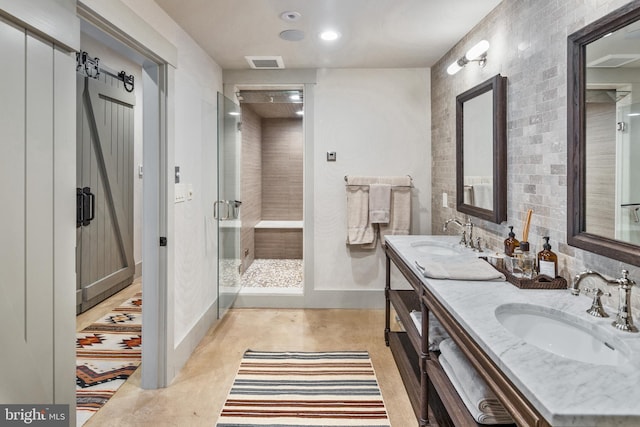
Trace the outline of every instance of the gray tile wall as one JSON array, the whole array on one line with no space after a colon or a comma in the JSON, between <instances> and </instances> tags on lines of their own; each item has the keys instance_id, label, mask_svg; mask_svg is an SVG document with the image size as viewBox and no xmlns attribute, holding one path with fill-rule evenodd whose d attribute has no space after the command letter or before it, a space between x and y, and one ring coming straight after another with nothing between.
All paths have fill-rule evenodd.
<instances>
[{"instance_id":1,"label":"gray tile wall","mask_svg":"<svg viewBox=\"0 0 640 427\"><path fill-rule=\"evenodd\" d=\"M502 251L508 225L513 225L521 237L523 214L530 208L534 210L529 239L536 251L540 249L542 236L550 235L553 249L559 256L559 273L568 279L586 267L618 277L622 268L629 269L633 278L640 281L640 269L566 245L567 202L567 135L567 36L627 2L620 0L505 0L443 57L431 70L432 112L432 229L439 234L445 219L452 217L464 218L455 209L455 99L457 95L499 73L508 78L507 104L508 150L508 221L499 225L475 218L478 234L485 238L491 249ZM482 39L487 39L491 45L486 66L483 70L475 63L470 63L456 75L450 77L446 72L447 66L466 52L469 48ZM636 289L633 303L636 310L640 310L640 290ZM606 302L608 306L617 307L617 292L613 291L614 297ZM442 192L448 193L448 207L442 207Z\"/></svg>"},{"instance_id":2,"label":"gray tile wall","mask_svg":"<svg viewBox=\"0 0 640 427\"><path fill-rule=\"evenodd\" d=\"M262 220L303 220L303 128L301 119L272 119L262 118Z\"/></svg>"},{"instance_id":3,"label":"gray tile wall","mask_svg":"<svg viewBox=\"0 0 640 427\"><path fill-rule=\"evenodd\" d=\"M275 119L261 118L252 110L250 105L242 104L242 126L241 183L243 204L241 210L242 227L241 232L241 244L243 255L243 271L250 266L255 258L302 258L302 231L278 229L269 230L253 228L261 220L302 220L303 192L303 131L301 119ZM244 255L246 249L248 254Z\"/></svg>"},{"instance_id":4,"label":"gray tile wall","mask_svg":"<svg viewBox=\"0 0 640 427\"><path fill-rule=\"evenodd\" d=\"M261 119L248 105L242 104L242 136L241 159L241 191L243 204L240 210L242 223L241 234L241 242L243 265L243 271L251 265L255 256L255 243L254 228L256 223L260 221L262 213L262 138ZM248 255L244 256L245 250L249 250Z\"/></svg>"},{"instance_id":5,"label":"gray tile wall","mask_svg":"<svg viewBox=\"0 0 640 427\"><path fill-rule=\"evenodd\" d=\"M261 259L302 259L303 250L302 246L303 238L302 229L255 229L255 242L256 258Z\"/></svg>"}]
</instances>

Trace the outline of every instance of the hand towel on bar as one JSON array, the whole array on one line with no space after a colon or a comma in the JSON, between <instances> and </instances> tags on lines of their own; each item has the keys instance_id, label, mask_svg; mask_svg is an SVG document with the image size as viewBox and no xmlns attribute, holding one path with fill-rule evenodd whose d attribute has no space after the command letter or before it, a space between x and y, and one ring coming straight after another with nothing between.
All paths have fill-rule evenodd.
<instances>
[{"instance_id":1,"label":"hand towel on bar","mask_svg":"<svg viewBox=\"0 0 640 427\"><path fill-rule=\"evenodd\" d=\"M441 366L474 419L481 424L510 424L515 423L508 412L477 372L470 364L464 355L451 339L445 339L440 344L441 355L438 359Z\"/></svg>"},{"instance_id":2,"label":"hand towel on bar","mask_svg":"<svg viewBox=\"0 0 640 427\"><path fill-rule=\"evenodd\" d=\"M428 342L430 351L435 351L439 350L439 344L445 339L449 338L448 333L444 329L441 324L433 314L434 313L429 312L429 323ZM422 312L420 311L414 310L409 313L412 320L420 335L422 334Z\"/></svg>"},{"instance_id":3,"label":"hand towel on bar","mask_svg":"<svg viewBox=\"0 0 640 427\"><path fill-rule=\"evenodd\" d=\"M422 272L424 277L436 279L462 280L465 281L504 281L506 277L487 262L480 258L468 256L453 257L446 257L432 257L416 260L416 264Z\"/></svg>"},{"instance_id":4,"label":"hand towel on bar","mask_svg":"<svg viewBox=\"0 0 640 427\"><path fill-rule=\"evenodd\" d=\"M407 235L410 233L411 219L411 177L407 176L396 176L394 177L383 177L386 179L380 182L388 183L392 187L391 196L391 205L390 216L388 224L380 224L380 237L383 244L385 235Z\"/></svg>"},{"instance_id":5,"label":"hand towel on bar","mask_svg":"<svg viewBox=\"0 0 640 427\"><path fill-rule=\"evenodd\" d=\"M369 219L371 223L385 223L383 224L389 223L391 203L391 186L387 184L374 183L369 185Z\"/></svg>"},{"instance_id":6,"label":"hand towel on bar","mask_svg":"<svg viewBox=\"0 0 640 427\"><path fill-rule=\"evenodd\" d=\"M366 245L365 248L375 248L376 238L376 234L372 224L369 221L369 183L373 182L371 177L348 177L346 190L347 194L347 244L352 245Z\"/></svg>"},{"instance_id":7,"label":"hand towel on bar","mask_svg":"<svg viewBox=\"0 0 640 427\"><path fill-rule=\"evenodd\" d=\"M408 235L410 227L411 181L410 176L347 176L347 226L348 230L347 245L358 245L366 249L374 249L376 245L377 233L379 229L381 239L387 234L395 234ZM372 224L369 217L369 188L371 184L388 184L391 188L390 215L389 224Z\"/></svg>"}]
</instances>

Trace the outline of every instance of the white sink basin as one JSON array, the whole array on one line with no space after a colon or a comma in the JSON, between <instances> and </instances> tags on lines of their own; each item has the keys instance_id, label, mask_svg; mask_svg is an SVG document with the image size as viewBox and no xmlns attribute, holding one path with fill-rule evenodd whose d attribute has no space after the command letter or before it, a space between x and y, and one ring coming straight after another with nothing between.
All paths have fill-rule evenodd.
<instances>
[{"instance_id":1,"label":"white sink basin","mask_svg":"<svg viewBox=\"0 0 640 427\"><path fill-rule=\"evenodd\" d=\"M513 334L527 343L546 351L572 360L599 365L608 365L615 366L627 363L628 359L624 346L609 333L600 328L594 329L587 329L587 323L573 316L550 308L528 304L505 304L496 308L495 315L498 321Z\"/></svg>"},{"instance_id":2,"label":"white sink basin","mask_svg":"<svg viewBox=\"0 0 640 427\"><path fill-rule=\"evenodd\" d=\"M430 240L424 240L411 243L411 246L418 251L429 255L438 256L455 256L460 255L464 253L465 249L458 244L454 244L434 241Z\"/></svg>"}]
</instances>

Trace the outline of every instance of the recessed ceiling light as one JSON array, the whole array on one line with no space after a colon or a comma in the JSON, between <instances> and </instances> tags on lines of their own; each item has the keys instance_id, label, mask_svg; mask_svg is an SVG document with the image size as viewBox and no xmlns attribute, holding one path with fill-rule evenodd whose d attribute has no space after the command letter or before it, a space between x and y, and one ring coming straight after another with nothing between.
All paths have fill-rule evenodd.
<instances>
[{"instance_id":1,"label":"recessed ceiling light","mask_svg":"<svg viewBox=\"0 0 640 427\"><path fill-rule=\"evenodd\" d=\"M294 11L285 11L280 14L280 18L285 21L290 22L294 22L300 19L302 15L298 12Z\"/></svg>"},{"instance_id":2,"label":"recessed ceiling light","mask_svg":"<svg viewBox=\"0 0 640 427\"><path fill-rule=\"evenodd\" d=\"M288 30L282 31L279 35L281 39L288 41L300 41L304 39L305 34L304 32L300 30L292 29L293 30Z\"/></svg>"},{"instance_id":3,"label":"recessed ceiling light","mask_svg":"<svg viewBox=\"0 0 640 427\"><path fill-rule=\"evenodd\" d=\"M334 30L327 30L320 33L320 37L322 40L329 41L334 41L341 37L341 34Z\"/></svg>"}]
</instances>

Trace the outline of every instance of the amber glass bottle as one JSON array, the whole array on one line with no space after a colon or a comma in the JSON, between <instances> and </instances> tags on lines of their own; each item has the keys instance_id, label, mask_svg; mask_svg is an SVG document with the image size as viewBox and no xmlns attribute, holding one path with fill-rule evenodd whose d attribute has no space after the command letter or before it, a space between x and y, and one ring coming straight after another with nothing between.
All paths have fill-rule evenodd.
<instances>
[{"instance_id":1,"label":"amber glass bottle","mask_svg":"<svg viewBox=\"0 0 640 427\"><path fill-rule=\"evenodd\" d=\"M546 236L542 238L546 240L543 246L543 250L539 252L537 256L539 272L541 274L543 274L553 278L557 277L558 273L558 259L556 254L551 251L551 246L549 243L549 238L550 237Z\"/></svg>"},{"instance_id":2,"label":"amber glass bottle","mask_svg":"<svg viewBox=\"0 0 640 427\"><path fill-rule=\"evenodd\" d=\"M510 231L507 240L506 238L504 242L505 250L504 248L505 255L510 256L510 257L514 255L514 251L518 246L519 248L519 241L515 238L515 234L513 231L513 226L509 226Z\"/></svg>"}]
</instances>

